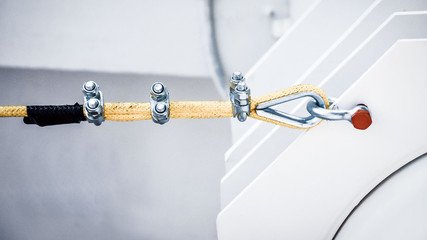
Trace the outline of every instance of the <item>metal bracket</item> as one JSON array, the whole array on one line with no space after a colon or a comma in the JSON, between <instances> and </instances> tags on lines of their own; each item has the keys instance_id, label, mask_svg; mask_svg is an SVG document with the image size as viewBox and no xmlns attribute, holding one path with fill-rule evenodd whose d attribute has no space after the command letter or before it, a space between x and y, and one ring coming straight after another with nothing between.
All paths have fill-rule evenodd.
<instances>
[{"instance_id":1,"label":"metal bracket","mask_svg":"<svg viewBox=\"0 0 427 240\"><path fill-rule=\"evenodd\" d=\"M82 87L82 91L84 95L84 108L88 122L93 123L97 126L101 125L101 123L105 120L104 117L104 100L102 92L98 89L100 89L98 84L93 81L86 81Z\"/></svg>"},{"instance_id":2,"label":"metal bracket","mask_svg":"<svg viewBox=\"0 0 427 240\"><path fill-rule=\"evenodd\" d=\"M242 73L238 72L233 72L230 82L230 100L233 106L233 117L237 117L240 122L244 122L250 114L250 100L251 102L250 90L246 84L246 80Z\"/></svg>"},{"instance_id":3,"label":"metal bracket","mask_svg":"<svg viewBox=\"0 0 427 240\"><path fill-rule=\"evenodd\" d=\"M170 103L169 94L165 86L160 82L156 82L151 86L150 97L150 102L151 114L153 122L160 124L163 124L169 121L170 115Z\"/></svg>"}]
</instances>

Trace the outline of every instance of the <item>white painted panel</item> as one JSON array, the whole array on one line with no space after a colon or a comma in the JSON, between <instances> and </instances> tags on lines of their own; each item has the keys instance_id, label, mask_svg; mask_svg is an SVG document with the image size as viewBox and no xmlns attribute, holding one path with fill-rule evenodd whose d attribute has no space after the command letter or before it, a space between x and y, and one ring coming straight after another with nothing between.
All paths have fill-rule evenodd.
<instances>
[{"instance_id":1,"label":"white painted panel","mask_svg":"<svg viewBox=\"0 0 427 240\"><path fill-rule=\"evenodd\" d=\"M367 131L360 131L353 128L346 122L328 122L306 132L296 141L225 208L218 216L217 223L219 240L234 239L331 239L348 214L367 193L381 181L403 165L427 151L427 125L419 124L427 122L427 109L418 107L425 101L427 69L424 64L427 60L427 39L422 40L402 40L398 42L355 83L338 101L343 108L348 108L362 102L368 105L372 113L373 124ZM417 119L417 124L409 123L409 117Z\"/></svg>"},{"instance_id":2,"label":"white painted panel","mask_svg":"<svg viewBox=\"0 0 427 240\"><path fill-rule=\"evenodd\" d=\"M292 84L298 79L314 61L318 58L366 11L371 7L376 5L375 0L349 1L344 2L337 0L322 0L316 5L305 18L295 25L293 29L280 40L248 73L248 83L253 90L254 95L259 95L266 94L281 88L285 85Z\"/></svg>"},{"instance_id":3,"label":"white painted panel","mask_svg":"<svg viewBox=\"0 0 427 240\"><path fill-rule=\"evenodd\" d=\"M304 70L304 74L299 73L298 77L289 81L272 76L263 77L263 84L255 86L261 89L269 87L270 83L280 80L283 84L278 87L283 88L293 84L302 82L306 83L317 84L321 81L335 68L382 23L391 15L395 12L414 11L418 11L427 10L427 1L421 0L409 0L405 1L397 0L385 0L378 1L374 4L356 21L337 38L333 44L316 59L312 61L311 65ZM248 137L243 140L239 138L239 148L240 152L247 152L256 144L253 139L260 139L256 137ZM228 165L233 165L245 156L238 153L233 154L230 150ZM248 131L248 127L233 121L234 136L243 131ZM266 125L257 125L257 131L251 129L254 134L259 134L255 131L265 132L270 130L274 127L266 123ZM292 69L284 68L287 71L294 71L293 67L301 63L296 61L291 64ZM284 47L280 41L274 49L279 49ZM250 72L258 72L257 65ZM280 63L281 59L273 59ZM295 45L296 50L301 46ZM259 62L258 65L267 64ZM227 166L227 170L232 167ZM284 57L293 57L291 56L281 56ZM236 150L237 146L232 148Z\"/></svg>"},{"instance_id":4,"label":"white painted panel","mask_svg":"<svg viewBox=\"0 0 427 240\"><path fill-rule=\"evenodd\" d=\"M324 79L343 61L382 24L394 13L397 12L423 11L427 10L427 1L423 0L407 0L403 1L399 0L382 0L369 12L352 25L343 35L338 38L334 44L318 59L310 67L297 81L306 83L317 84ZM396 33L401 29L396 29L394 33ZM357 66L352 67L357 69Z\"/></svg>"},{"instance_id":5,"label":"white painted panel","mask_svg":"<svg viewBox=\"0 0 427 240\"><path fill-rule=\"evenodd\" d=\"M372 7L376 6L379 1L375 0L341 1L343 0L317 0L307 12L298 20L294 24L291 28L255 65L247 74L248 80L248 84L251 89L253 96L257 96L269 93L285 87L293 85L294 83L313 63L317 59L361 16ZM251 126L250 122L243 124L237 121L232 121L233 139L239 139ZM244 146L250 149L254 146L255 142L248 142Z\"/></svg>"},{"instance_id":6,"label":"white painted panel","mask_svg":"<svg viewBox=\"0 0 427 240\"><path fill-rule=\"evenodd\" d=\"M396 40L406 38L423 38L427 37L427 12L408 12L394 14L388 19L369 37L318 85L322 87L329 96L338 96L370 67ZM258 141L251 149L244 152L247 147L241 147L240 152L247 155L234 155L230 154L229 161L241 161L231 169L222 180L222 206L225 206L246 186L280 154L282 150L300 134L300 131L276 126L266 123L260 123L260 130L253 130L252 136L262 131L268 133L262 138L255 138L250 141ZM248 141L242 141L241 146L247 146ZM249 134L248 139L252 137Z\"/></svg>"},{"instance_id":7,"label":"white painted panel","mask_svg":"<svg viewBox=\"0 0 427 240\"><path fill-rule=\"evenodd\" d=\"M374 191L367 196L349 217L337 235L336 240L375 240L379 239L396 240L406 239L415 240L425 240L427 237L427 209L426 205L427 199L427 153L413 161L401 169L379 185Z\"/></svg>"}]
</instances>

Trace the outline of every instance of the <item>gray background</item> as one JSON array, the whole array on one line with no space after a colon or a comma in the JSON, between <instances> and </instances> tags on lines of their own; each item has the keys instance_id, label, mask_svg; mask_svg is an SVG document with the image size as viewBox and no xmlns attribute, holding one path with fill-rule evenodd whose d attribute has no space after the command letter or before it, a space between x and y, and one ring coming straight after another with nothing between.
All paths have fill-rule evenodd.
<instances>
[{"instance_id":1,"label":"gray background","mask_svg":"<svg viewBox=\"0 0 427 240\"><path fill-rule=\"evenodd\" d=\"M215 219L219 209L219 183L224 173L223 154L231 143L229 119L201 120L190 120L174 119L163 126L157 125L150 121L124 122L105 122L99 127L86 123L44 127L23 124L22 118L2 118L0 125L0 239L216 239ZM213 83L202 79L142 76L133 74L109 74L0 68L0 101L2 105L59 104L71 104L82 101L81 87L83 82L90 79L99 83L108 102L125 101L148 101L149 86L156 81L162 80L170 91L173 100L213 100L219 97L211 90Z\"/></svg>"},{"instance_id":2,"label":"gray background","mask_svg":"<svg viewBox=\"0 0 427 240\"><path fill-rule=\"evenodd\" d=\"M23 124L20 118L2 118L0 124L0 239L216 239L216 216L220 210L220 181L224 173L224 153L244 132L234 130L243 124L234 119L196 120L174 119L162 127L149 121L129 122L104 122L100 128L87 123L42 128ZM226 77L234 71L247 72L274 43L279 37L274 29L284 34L315 0L213 0L214 21L208 21L209 0L169 0L147 1L131 0L113 1L87 0L83 1L67 0L60 1L50 0L0 0L0 105L71 104L82 101L81 85L88 80L93 80L100 84L107 102L132 101L147 102L150 85L156 81L163 81L170 91L172 100L220 100L227 94L218 90L218 76L214 73L218 63L222 61ZM214 58L212 42L218 43L219 60ZM216 37L211 34L211 23L216 25Z\"/></svg>"}]
</instances>

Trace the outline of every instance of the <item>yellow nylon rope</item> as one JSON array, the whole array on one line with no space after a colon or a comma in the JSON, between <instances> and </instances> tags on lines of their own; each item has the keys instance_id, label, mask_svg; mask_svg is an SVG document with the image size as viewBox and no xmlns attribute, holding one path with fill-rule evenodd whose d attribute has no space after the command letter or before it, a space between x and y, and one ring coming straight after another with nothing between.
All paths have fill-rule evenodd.
<instances>
[{"instance_id":1,"label":"yellow nylon rope","mask_svg":"<svg viewBox=\"0 0 427 240\"><path fill-rule=\"evenodd\" d=\"M233 117L231 101L183 101L181 102L170 102L170 118L185 118L189 119L214 118ZM105 103L104 106L106 120L121 121L125 121L144 120L151 119L150 103Z\"/></svg>"},{"instance_id":2,"label":"yellow nylon rope","mask_svg":"<svg viewBox=\"0 0 427 240\"><path fill-rule=\"evenodd\" d=\"M0 106L0 117L27 117L27 107L25 106Z\"/></svg>"},{"instance_id":3,"label":"yellow nylon rope","mask_svg":"<svg viewBox=\"0 0 427 240\"><path fill-rule=\"evenodd\" d=\"M179 101L179 102L170 102L170 118L183 118L190 119L213 118L233 117L232 105L230 101ZM151 119L150 103L104 103L105 119L113 121L125 121L146 120ZM298 85L262 96L254 98L251 101L250 117L275 124L291 128L300 129L300 128L268 118L260 116L256 113L256 108L258 104L297 93L304 92L313 92L319 94L325 102L328 109L329 103L326 94L319 88L313 85L303 84L302 85ZM27 117L26 106L0 106L0 117Z\"/></svg>"}]
</instances>

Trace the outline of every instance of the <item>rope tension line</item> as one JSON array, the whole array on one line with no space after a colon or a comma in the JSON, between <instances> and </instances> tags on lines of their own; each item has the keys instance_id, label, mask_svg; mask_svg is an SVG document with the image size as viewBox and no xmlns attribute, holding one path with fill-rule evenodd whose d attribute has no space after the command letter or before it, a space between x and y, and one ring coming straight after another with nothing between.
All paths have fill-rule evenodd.
<instances>
[{"instance_id":1,"label":"rope tension line","mask_svg":"<svg viewBox=\"0 0 427 240\"><path fill-rule=\"evenodd\" d=\"M350 110L339 110L334 102L329 99L321 89L313 85L305 84L298 85L258 97L251 98L250 90L247 86L245 77L241 73L237 72L232 75L230 83L230 101L182 101L170 102L168 89L161 83L157 82L152 85L150 93L150 102L142 103L133 102L111 103L104 103L104 98L98 84L92 81L86 82L83 86L82 91L84 95L84 104L53 106L0 106L0 117L24 117L24 123L44 126L73 123L78 123L85 120L98 126L105 120L116 121L131 121L152 119L155 123L162 124L168 122L170 118L198 119L211 118L221 118L236 117L240 121L245 121L248 117L286 127L297 129L308 129L318 125L323 120L345 120L353 124L355 128L363 130L369 127L372 122L369 110L366 105L358 105ZM311 98L305 106L310 115L306 117L302 117L278 110L275 106L305 97Z\"/></svg>"}]
</instances>

